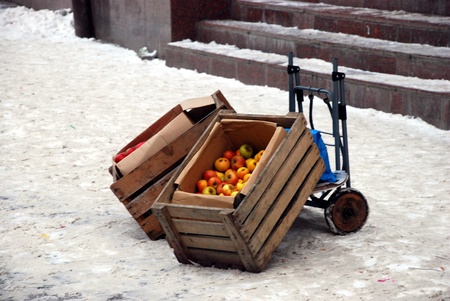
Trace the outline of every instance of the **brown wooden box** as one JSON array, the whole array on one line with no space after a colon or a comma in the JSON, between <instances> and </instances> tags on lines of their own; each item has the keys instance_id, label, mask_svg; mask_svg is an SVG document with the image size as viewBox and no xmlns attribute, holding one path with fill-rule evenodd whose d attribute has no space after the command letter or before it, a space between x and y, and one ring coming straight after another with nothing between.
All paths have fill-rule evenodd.
<instances>
[{"instance_id":1,"label":"brown wooden box","mask_svg":"<svg viewBox=\"0 0 450 301\"><path fill-rule=\"evenodd\" d=\"M218 114L221 110L229 110L233 112L232 108L221 92L219 91L210 96L214 97L215 106L212 110L204 112L205 116L195 124L187 131L136 168L128 174L120 177L116 180L117 175L112 171L113 167L109 169L115 181L110 187L111 190L122 203L151 240L156 240L164 236L164 232L151 210L152 205L163 188L177 169L179 165ZM152 134L161 130L161 124L154 130L153 125L147 129ZM136 144L137 140L133 142L129 144ZM139 137L146 133L142 133Z\"/></svg>"},{"instance_id":2,"label":"brown wooden box","mask_svg":"<svg viewBox=\"0 0 450 301\"><path fill-rule=\"evenodd\" d=\"M236 196L234 209L177 204L171 203L171 198L177 187L173 182L206 139L208 131L204 134L180 166L152 206L152 210L166 234L166 239L172 248L179 262L187 264L194 262L204 266L209 266L238 268L251 272L261 272L269 261L274 251L279 245L311 194L325 169L324 163L314 142L303 115L299 113L290 113L285 116L260 116L221 112L216 118L219 122L222 118L245 119L255 119L275 122L279 125L291 130L279 146L247 194Z\"/></svg>"}]
</instances>

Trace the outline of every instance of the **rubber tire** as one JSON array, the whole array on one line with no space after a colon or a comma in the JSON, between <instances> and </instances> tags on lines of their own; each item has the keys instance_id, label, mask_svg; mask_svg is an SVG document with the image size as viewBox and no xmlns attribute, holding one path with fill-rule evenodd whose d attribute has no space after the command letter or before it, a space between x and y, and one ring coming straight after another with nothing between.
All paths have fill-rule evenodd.
<instances>
[{"instance_id":1,"label":"rubber tire","mask_svg":"<svg viewBox=\"0 0 450 301\"><path fill-rule=\"evenodd\" d=\"M324 211L326 221L328 226L333 233L341 235L345 235L359 231L363 227L367 220L369 215L369 208L368 203L364 196L358 190L351 188L337 189L330 198L327 206Z\"/></svg>"}]
</instances>

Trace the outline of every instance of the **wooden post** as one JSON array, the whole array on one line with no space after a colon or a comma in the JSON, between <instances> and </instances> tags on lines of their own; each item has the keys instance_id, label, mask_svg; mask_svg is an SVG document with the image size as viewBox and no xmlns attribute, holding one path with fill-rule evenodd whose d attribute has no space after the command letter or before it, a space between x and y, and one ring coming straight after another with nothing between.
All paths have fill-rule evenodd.
<instances>
[{"instance_id":1,"label":"wooden post","mask_svg":"<svg viewBox=\"0 0 450 301\"><path fill-rule=\"evenodd\" d=\"M72 0L72 7L74 18L75 34L79 37L84 38L88 38L95 37L92 15L91 4L91 0Z\"/></svg>"}]
</instances>

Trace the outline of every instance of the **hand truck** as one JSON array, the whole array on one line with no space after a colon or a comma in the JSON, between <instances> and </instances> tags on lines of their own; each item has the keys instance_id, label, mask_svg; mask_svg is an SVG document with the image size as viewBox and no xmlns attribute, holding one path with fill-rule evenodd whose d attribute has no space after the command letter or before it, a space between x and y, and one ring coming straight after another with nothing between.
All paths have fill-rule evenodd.
<instances>
[{"instance_id":1,"label":"hand truck","mask_svg":"<svg viewBox=\"0 0 450 301\"><path fill-rule=\"evenodd\" d=\"M314 191L306 203L306 205L324 209L325 220L328 226L333 233L341 235L345 235L356 232L362 228L368 219L369 211L368 202L361 192L351 187L350 166L348 148L347 125L347 115L345 97L345 87L344 85L345 73L339 72L338 67L337 58L333 59L333 70L332 74L333 88L332 92L326 89L300 85L300 67L293 64L293 54L291 51L288 56L288 65L287 69L289 80L289 112L295 112L297 107L299 112L303 113L304 91L310 92L309 97L310 101L309 112L309 123L311 130L315 130L313 119L313 92L319 95L325 95L324 102L327 106L331 116L332 122L332 133L318 130L321 134L333 136L334 140L334 144L326 144L334 148L335 169L334 174L336 178L336 182L319 182Z\"/></svg>"}]
</instances>

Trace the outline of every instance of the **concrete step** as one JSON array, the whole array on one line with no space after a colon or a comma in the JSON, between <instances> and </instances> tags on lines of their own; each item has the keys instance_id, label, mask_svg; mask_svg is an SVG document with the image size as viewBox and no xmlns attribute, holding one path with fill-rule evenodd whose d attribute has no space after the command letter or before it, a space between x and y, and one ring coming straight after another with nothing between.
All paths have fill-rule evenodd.
<instances>
[{"instance_id":1,"label":"concrete step","mask_svg":"<svg viewBox=\"0 0 450 301\"><path fill-rule=\"evenodd\" d=\"M273 0L269 1L251 0L238 0L233 2L232 9L232 19L250 22L261 22L303 29L308 28L331 32L338 32L366 37L406 43L415 43L446 47L450 46L450 17L408 13L404 11L390 11L366 8L361 8L346 6L338 6L327 4L296 1ZM392 1L383 1L384 4ZM368 1L373 3L378 1Z\"/></svg>"},{"instance_id":2,"label":"concrete step","mask_svg":"<svg viewBox=\"0 0 450 301\"><path fill-rule=\"evenodd\" d=\"M360 7L378 9L382 10L397 11L403 11L422 14L437 15L450 16L450 2L447 0L424 0L416 1L394 0L388 0L390 1L382 0L302 0L302 2L317 3L323 3L342 6Z\"/></svg>"},{"instance_id":3,"label":"concrete step","mask_svg":"<svg viewBox=\"0 0 450 301\"><path fill-rule=\"evenodd\" d=\"M338 71L346 73L345 88L347 103L352 106L362 108L372 108L386 112L418 117L440 129L450 130L450 80L430 80L394 75L383 74L342 67ZM249 49L240 49L235 46L218 44L214 42L208 44L186 40L167 44L166 66L190 69L205 73L228 78L233 78L246 84L276 87L284 90L288 90L287 63L287 55L271 54ZM331 60L328 62L316 59L303 59L295 58L294 63L301 67L301 84L304 85L332 90L331 73L332 69Z\"/></svg>"},{"instance_id":4,"label":"concrete step","mask_svg":"<svg viewBox=\"0 0 450 301\"><path fill-rule=\"evenodd\" d=\"M332 33L309 29L289 28L273 24L245 22L230 20L220 20L218 21L203 21L198 24L198 41L206 43L214 41L219 44L235 45L242 49L246 48L263 51L268 53L285 54L292 51L295 57L302 58L315 58L330 62L334 57L338 58L343 66L375 72L408 76L413 76L426 79L450 79L450 48L416 44L406 44L337 33Z\"/></svg>"}]
</instances>

